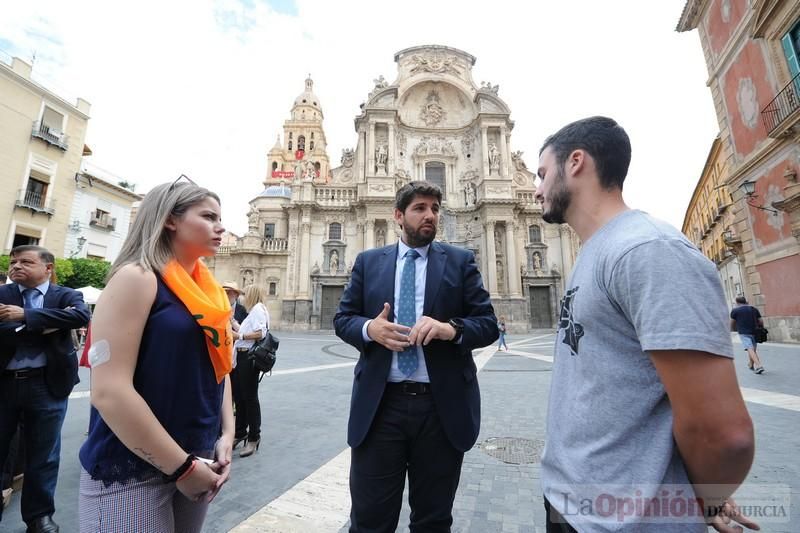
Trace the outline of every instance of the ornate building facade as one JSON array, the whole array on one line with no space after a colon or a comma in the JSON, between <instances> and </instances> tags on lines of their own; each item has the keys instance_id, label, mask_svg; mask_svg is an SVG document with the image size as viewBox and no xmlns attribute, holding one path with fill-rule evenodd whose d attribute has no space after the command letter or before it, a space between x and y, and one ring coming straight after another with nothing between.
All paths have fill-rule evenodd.
<instances>
[{"instance_id":1,"label":"ornate building facade","mask_svg":"<svg viewBox=\"0 0 800 533\"><path fill-rule=\"evenodd\" d=\"M678 31L697 30L709 72L708 85L711 91L719 124L722 156L727 170L726 186L732 195L732 220L722 229L726 245L737 256L743 271L743 291L749 302L760 309L772 340L800 342L800 192L800 23L800 3L794 0L687 0L677 27Z\"/></svg>"},{"instance_id":2,"label":"ornate building facade","mask_svg":"<svg viewBox=\"0 0 800 533\"><path fill-rule=\"evenodd\" d=\"M355 120L356 148L343 150L340 166L331 169L326 150L322 107L309 78L304 91L295 101L282 136L269 153L264 191L250 202L247 233L208 262L218 279L235 279L243 286L259 282L269 290L268 306L273 322L286 329L329 329L356 256L361 250L393 244L400 236L393 218L394 192L410 180L426 180L440 186L444 196L437 239L473 251L498 315L504 315L511 330L555 327L566 274L571 271L578 248L577 236L567 227L543 224L540 207L534 203L535 177L522 159L522 152L510 150L513 125L508 105L499 97L499 86L484 82L478 87L471 77L476 58L464 51L442 46L418 46L396 53L397 77L391 84L379 76Z\"/></svg>"}]
</instances>

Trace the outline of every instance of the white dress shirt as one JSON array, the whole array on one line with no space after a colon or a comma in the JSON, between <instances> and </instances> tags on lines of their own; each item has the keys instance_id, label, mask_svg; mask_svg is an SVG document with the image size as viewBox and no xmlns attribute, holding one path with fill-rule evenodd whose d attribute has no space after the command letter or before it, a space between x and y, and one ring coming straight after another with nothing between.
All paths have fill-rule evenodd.
<instances>
[{"instance_id":1,"label":"white dress shirt","mask_svg":"<svg viewBox=\"0 0 800 533\"><path fill-rule=\"evenodd\" d=\"M25 368L37 368L47 366L47 360L46 355L43 351L34 358L28 358L20 361L12 357L5 369L14 370ZM37 286L38 292L34 293L32 300L32 308L37 309L42 309L44 298L49 289L49 280ZM18 284L21 295L27 288ZM24 295L23 297L23 308L24 306Z\"/></svg>"},{"instance_id":2,"label":"white dress shirt","mask_svg":"<svg viewBox=\"0 0 800 533\"><path fill-rule=\"evenodd\" d=\"M428 256L430 245L414 249L420 254L415 261L415 321L419 320L423 315ZM418 344L417 348L418 365L417 370L409 376L405 376L398 368L398 353L393 351L390 371L386 381L393 382L412 381L429 383L429 379L422 346ZM394 285L394 300L396 308L399 301L401 278L406 259L405 255L411 248L401 240L398 243L398 249ZM373 340L367 335L367 327L372 320L368 320L363 327L362 336L366 343ZM394 322L397 323L397 317L395 312Z\"/></svg>"},{"instance_id":3,"label":"white dress shirt","mask_svg":"<svg viewBox=\"0 0 800 533\"><path fill-rule=\"evenodd\" d=\"M250 334L257 331L261 333L261 338L265 337L269 329L270 318L267 310L264 304L259 302L253 306L247 316L240 325L239 330L240 335ZM249 349L255 343L255 339L237 339L234 345L235 351L241 349ZM234 354L234 367L236 359Z\"/></svg>"}]
</instances>

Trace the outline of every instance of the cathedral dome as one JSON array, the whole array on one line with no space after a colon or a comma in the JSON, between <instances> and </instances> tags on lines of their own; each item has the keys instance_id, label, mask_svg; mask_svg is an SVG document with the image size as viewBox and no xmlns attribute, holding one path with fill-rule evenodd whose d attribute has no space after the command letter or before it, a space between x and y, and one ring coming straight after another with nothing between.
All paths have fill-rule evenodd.
<instances>
[{"instance_id":1,"label":"cathedral dome","mask_svg":"<svg viewBox=\"0 0 800 533\"><path fill-rule=\"evenodd\" d=\"M321 111L321 108L318 97L313 93L313 80L309 77L305 81L305 91L296 98L294 102L294 106L309 106Z\"/></svg>"},{"instance_id":2,"label":"cathedral dome","mask_svg":"<svg viewBox=\"0 0 800 533\"><path fill-rule=\"evenodd\" d=\"M291 198L291 187L287 186L280 184L282 185L273 185L266 188L259 196L262 197L280 197Z\"/></svg>"}]
</instances>

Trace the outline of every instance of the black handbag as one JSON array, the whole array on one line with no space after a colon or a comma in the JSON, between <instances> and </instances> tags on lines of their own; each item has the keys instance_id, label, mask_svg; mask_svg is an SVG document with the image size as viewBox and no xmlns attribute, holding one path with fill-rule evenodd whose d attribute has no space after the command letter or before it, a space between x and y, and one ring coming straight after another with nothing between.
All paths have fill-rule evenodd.
<instances>
[{"instance_id":1,"label":"black handbag","mask_svg":"<svg viewBox=\"0 0 800 533\"><path fill-rule=\"evenodd\" d=\"M254 369L260 373L259 383L265 374L271 372L276 362L276 353L279 346L279 340L268 331L265 337L254 342L253 346L248 351L248 359L252 362Z\"/></svg>"},{"instance_id":2,"label":"black handbag","mask_svg":"<svg viewBox=\"0 0 800 533\"><path fill-rule=\"evenodd\" d=\"M763 343L767 342L768 338L768 330L763 327L756 327L754 333L755 341L758 343Z\"/></svg>"}]
</instances>

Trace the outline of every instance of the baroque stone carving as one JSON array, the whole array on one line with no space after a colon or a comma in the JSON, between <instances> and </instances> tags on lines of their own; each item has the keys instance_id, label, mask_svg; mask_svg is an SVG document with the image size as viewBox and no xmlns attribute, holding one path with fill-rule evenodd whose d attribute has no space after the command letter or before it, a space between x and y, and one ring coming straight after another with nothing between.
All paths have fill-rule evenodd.
<instances>
[{"instance_id":1,"label":"baroque stone carving","mask_svg":"<svg viewBox=\"0 0 800 533\"><path fill-rule=\"evenodd\" d=\"M514 151L511 155L512 162L516 170L522 171L527 169L526 164L522 158L524 151Z\"/></svg>"},{"instance_id":2,"label":"baroque stone carving","mask_svg":"<svg viewBox=\"0 0 800 533\"><path fill-rule=\"evenodd\" d=\"M379 174L386 175L386 167L388 155L388 150L386 145L381 144L375 149L375 157L377 172Z\"/></svg>"},{"instance_id":3,"label":"baroque stone carving","mask_svg":"<svg viewBox=\"0 0 800 533\"><path fill-rule=\"evenodd\" d=\"M406 136L403 132L398 130L395 135L396 137L396 143L398 150L402 153L406 152L407 144L407 140Z\"/></svg>"},{"instance_id":4,"label":"baroque stone carving","mask_svg":"<svg viewBox=\"0 0 800 533\"><path fill-rule=\"evenodd\" d=\"M255 206L251 206L250 210L248 213L248 233L257 234L258 232L259 211Z\"/></svg>"},{"instance_id":5,"label":"baroque stone carving","mask_svg":"<svg viewBox=\"0 0 800 533\"><path fill-rule=\"evenodd\" d=\"M371 191L376 192L384 192L389 191L393 189L393 186L388 184L371 184L369 188L370 188Z\"/></svg>"},{"instance_id":6,"label":"baroque stone carving","mask_svg":"<svg viewBox=\"0 0 800 533\"><path fill-rule=\"evenodd\" d=\"M476 180L479 176L479 173L475 170L470 168L468 169L462 173L460 180L463 181L472 181Z\"/></svg>"},{"instance_id":7,"label":"baroque stone carving","mask_svg":"<svg viewBox=\"0 0 800 533\"><path fill-rule=\"evenodd\" d=\"M483 81L479 90L480 91L484 92L488 92L492 94L497 95L499 90L499 85L494 85L494 86L489 82Z\"/></svg>"},{"instance_id":8,"label":"baroque stone carving","mask_svg":"<svg viewBox=\"0 0 800 533\"><path fill-rule=\"evenodd\" d=\"M474 183L466 183L464 188L465 192L465 206L473 206L476 202L476 189Z\"/></svg>"},{"instance_id":9,"label":"baroque stone carving","mask_svg":"<svg viewBox=\"0 0 800 533\"><path fill-rule=\"evenodd\" d=\"M428 95L420 111L420 118L424 121L427 126L435 126L444 120L446 116L446 111L440 104L440 99L438 94L435 90L431 90Z\"/></svg>"},{"instance_id":10,"label":"baroque stone carving","mask_svg":"<svg viewBox=\"0 0 800 533\"><path fill-rule=\"evenodd\" d=\"M475 137L472 132L467 132L462 136L461 140L461 144L462 150L465 155L471 154L474 148Z\"/></svg>"},{"instance_id":11,"label":"baroque stone carving","mask_svg":"<svg viewBox=\"0 0 800 533\"><path fill-rule=\"evenodd\" d=\"M526 186L528 181L526 176L524 173L520 172L516 172L514 175L514 180L517 185L522 186Z\"/></svg>"},{"instance_id":12,"label":"baroque stone carving","mask_svg":"<svg viewBox=\"0 0 800 533\"><path fill-rule=\"evenodd\" d=\"M420 141L415 149L415 153L418 155L439 154L453 156L455 156L455 149L451 140L436 136L429 137L425 135Z\"/></svg>"},{"instance_id":13,"label":"baroque stone carving","mask_svg":"<svg viewBox=\"0 0 800 533\"><path fill-rule=\"evenodd\" d=\"M437 74L441 74L450 73L460 75L461 73L457 59L445 54L418 54L411 57L410 60L413 66L410 70L410 74L416 74L422 72L429 72Z\"/></svg>"},{"instance_id":14,"label":"baroque stone carving","mask_svg":"<svg viewBox=\"0 0 800 533\"><path fill-rule=\"evenodd\" d=\"M373 80L374 84L374 89L377 90L383 89L389 86L385 79L383 75L380 75L377 79Z\"/></svg>"},{"instance_id":15,"label":"baroque stone carving","mask_svg":"<svg viewBox=\"0 0 800 533\"><path fill-rule=\"evenodd\" d=\"M346 148L342 150L341 164L345 167L349 168L353 166L354 162L355 154L353 149Z\"/></svg>"}]
</instances>

